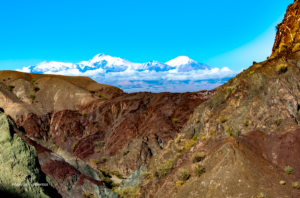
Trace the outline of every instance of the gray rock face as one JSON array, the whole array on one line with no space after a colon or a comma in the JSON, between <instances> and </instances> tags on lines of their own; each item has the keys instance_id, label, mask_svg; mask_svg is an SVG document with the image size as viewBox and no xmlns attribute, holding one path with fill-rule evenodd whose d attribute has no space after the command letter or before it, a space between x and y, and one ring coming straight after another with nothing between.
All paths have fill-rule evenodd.
<instances>
[{"instance_id":1,"label":"gray rock face","mask_svg":"<svg viewBox=\"0 0 300 198\"><path fill-rule=\"evenodd\" d=\"M1 198L3 194L5 198L6 197L27 197L38 198L61 197L53 187L46 181L46 177L41 170L38 162L37 153L34 147L27 144L11 129L12 123L7 117L4 113L0 113L0 190Z\"/></svg>"}]
</instances>

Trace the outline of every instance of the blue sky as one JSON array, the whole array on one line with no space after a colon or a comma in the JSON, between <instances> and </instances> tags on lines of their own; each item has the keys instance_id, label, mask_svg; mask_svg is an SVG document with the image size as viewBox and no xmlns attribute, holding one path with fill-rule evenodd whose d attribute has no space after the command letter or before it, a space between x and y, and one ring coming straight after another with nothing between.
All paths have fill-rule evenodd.
<instances>
[{"instance_id":1,"label":"blue sky","mask_svg":"<svg viewBox=\"0 0 300 198\"><path fill-rule=\"evenodd\" d=\"M15 69L45 61L61 61L74 63L90 59L99 52L123 58L133 62L146 62L152 60L164 62L181 55L188 56L193 59L211 66L221 68L225 66L236 71L251 65L252 61L262 61L270 54L275 36L275 25L282 20L287 7L294 0L263 0L241 1L233 0L229 1L219 0L210 1L198 0L153 0L149 1L131 0L87 0L83 1L55 0L29 0L25 1L12 0L8 1L0 1L0 69Z\"/></svg>"}]
</instances>

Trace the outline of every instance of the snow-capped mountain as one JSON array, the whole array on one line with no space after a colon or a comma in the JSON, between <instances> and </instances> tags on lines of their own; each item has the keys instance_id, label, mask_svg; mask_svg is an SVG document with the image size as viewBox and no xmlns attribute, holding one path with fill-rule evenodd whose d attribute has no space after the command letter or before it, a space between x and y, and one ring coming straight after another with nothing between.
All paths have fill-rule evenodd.
<instances>
[{"instance_id":1,"label":"snow-capped mountain","mask_svg":"<svg viewBox=\"0 0 300 198\"><path fill-rule=\"evenodd\" d=\"M144 91L159 92L166 91L173 92L194 91L204 89L212 89L227 81L231 77L235 76L237 72L225 67L221 69L211 67L193 60L186 56L180 56L165 63L154 61L143 63L134 63L124 59L103 54L98 54L90 60L77 63L67 63L51 61L52 62L42 62L38 64L26 67L17 71L44 74L52 74L78 76L87 76L100 83L113 85L118 87L127 92Z\"/></svg>"},{"instance_id":2,"label":"snow-capped mountain","mask_svg":"<svg viewBox=\"0 0 300 198\"><path fill-rule=\"evenodd\" d=\"M182 72L185 72L193 70L198 70L211 69L211 67L193 60L186 56L178 56L178 57L167 62L165 64L170 66L173 67L177 67L175 68Z\"/></svg>"},{"instance_id":3,"label":"snow-capped mountain","mask_svg":"<svg viewBox=\"0 0 300 198\"><path fill-rule=\"evenodd\" d=\"M27 71L33 73L60 73L64 71L70 70L69 73L72 70L74 74L79 73L77 72L83 73L89 71L96 70L107 73L110 72L120 72L124 71L128 69L138 71L146 71L146 70L159 72L162 71L167 71L176 69L181 72L185 72L193 70L197 70L212 69L208 66L193 60L188 57L184 56L180 56L176 58L165 63L163 63L156 61L152 61L145 63L133 63L127 60L118 57L114 57L107 55L103 54L99 54L94 56L92 60L84 61L74 64L70 63L54 62L55 61L47 62L43 62L36 65L31 66L23 68L23 71Z\"/></svg>"}]
</instances>

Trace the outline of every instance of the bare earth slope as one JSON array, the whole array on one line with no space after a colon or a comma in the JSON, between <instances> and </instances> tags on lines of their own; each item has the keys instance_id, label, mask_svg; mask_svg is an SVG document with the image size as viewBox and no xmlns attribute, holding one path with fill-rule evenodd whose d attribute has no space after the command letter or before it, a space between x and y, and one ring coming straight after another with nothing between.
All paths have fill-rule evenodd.
<instances>
[{"instance_id":1,"label":"bare earth slope","mask_svg":"<svg viewBox=\"0 0 300 198\"><path fill-rule=\"evenodd\" d=\"M25 73L13 71L0 71L1 80L0 83L0 96L2 103L1 107L4 109L6 113L16 119L18 115L22 115L31 112L41 115L53 111L57 111L67 109L75 110L77 105L81 105L93 100L105 100L97 95L101 94L108 99L123 95L125 93L118 88L107 85L99 84L87 77L73 77L54 75L46 75ZM30 98L30 94L34 95L34 99ZM90 90L95 92L91 93L90 94Z\"/></svg>"}]
</instances>

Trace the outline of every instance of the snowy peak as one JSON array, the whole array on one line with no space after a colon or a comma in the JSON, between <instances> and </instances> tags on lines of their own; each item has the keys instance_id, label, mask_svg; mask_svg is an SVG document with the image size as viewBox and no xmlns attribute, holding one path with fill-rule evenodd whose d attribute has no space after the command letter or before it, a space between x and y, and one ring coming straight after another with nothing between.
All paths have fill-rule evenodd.
<instances>
[{"instance_id":1,"label":"snowy peak","mask_svg":"<svg viewBox=\"0 0 300 198\"><path fill-rule=\"evenodd\" d=\"M178 57L169 61L164 64L166 64L170 66L176 67L177 66L189 64L195 62L197 62L193 60L186 56L178 56Z\"/></svg>"},{"instance_id":2,"label":"snowy peak","mask_svg":"<svg viewBox=\"0 0 300 198\"><path fill-rule=\"evenodd\" d=\"M193 60L190 58L186 56L178 56L178 57L169 61L164 64L166 64L172 67L177 67L175 68L181 72L186 72L194 70L202 70L209 69L210 71L211 67L210 66L203 64Z\"/></svg>"},{"instance_id":3,"label":"snowy peak","mask_svg":"<svg viewBox=\"0 0 300 198\"><path fill-rule=\"evenodd\" d=\"M201 70L212 69L208 66L193 60L186 56L180 56L165 63L163 63L156 61L152 61L145 63L133 63L127 60L123 59L119 57L113 57L102 53L95 56L90 60L80 62L75 64L71 63L55 62L56 61L46 62L47 61L28 67L24 67L25 70L34 73L67 73L64 71L72 71L71 73L77 74L78 73L93 72L97 71L103 73L118 72L122 72L126 70L139 71L151 71L162 72L172 70L177 70L181 72L185 72L195 70Z\"/></svg>"}]
</instances>

